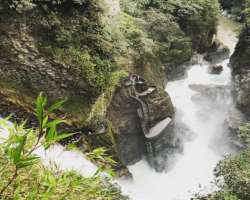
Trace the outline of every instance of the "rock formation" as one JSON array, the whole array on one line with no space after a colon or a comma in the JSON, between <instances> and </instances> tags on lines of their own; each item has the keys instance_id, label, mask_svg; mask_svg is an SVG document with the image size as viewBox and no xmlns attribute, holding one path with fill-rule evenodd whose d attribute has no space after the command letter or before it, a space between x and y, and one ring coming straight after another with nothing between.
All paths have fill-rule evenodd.
<instances>
[{"instance_id":1,"label":"rock formation","mask_svg":"<svg viewBox=\"0 0 250 200\"><path fill-rule=\"evenodd\" d=\"M220 74L223 70L223 66L219 65L213 65L215 66L210 66L209 69L208 73L209 72L211 74Z\"/></svg>"},{"instance_id":2,"label":"rock formation","mask_svg":"<svg viewBox=\"0 0 250 200\"><path fill-rule=\"evenodd\" d=\"M108 109L108 117L113 123L113 127L115 130L115 138L120 158L124 164L132 164L141 159L143 155L147 155L147 139L150 129L157 125L158 123L167 118L172 118L174 114L174 109L170 98L167 93L163 91L161 92L154 87L147 86L147 82L138 76L134 75L123 80L120 87L116 91L114 95L111 103Z\"/></svg>"},{"instance_id":3,"label":"rock formation","mask_svg":"<svg viewBox=\"0 0 250 200\"><path fill-rule=\"evenodd\" d=\"M204 59L209 62L215 64L220 62L226 59L227 58L229 58L230 52L229 48L224 46L225 45L219 45L219 46L215 48L211 48L205 56Z\"/></svg>"},{"instance_id":4,"label":"rock formation","mask_svg":"<svg viewBox=\"0 0 250 200\"><path fill-rule=\"evenodd\" d=\"M175 15L182 5L177 5L165 13L165 6L172 4L166 1L159 7L150 3L140 5L135 1L128 2L116 0L42 1L25 1L0 1L0 93L7 105L14 105L29 113L33 112L34 101L39 92L44 92L50 102L60 99L67 99L66 103L58 114L62 115L70 126L82 131L83 135L88 137L89 147L94 148L101 146L108 148L113 155L118 155L123 164L130 164L139 160L146 153L146 137L155 134L155 130L159 128L162 133L173 117L174 109L170 98L164 90L167 70L174 71L176 66L188 61L192 55L194 49L203 52L211 45L216 23L218 5L215 0L209 4L198 1L190 5L183 0L185 12ZM119 80L132 80L128 74L136 74L141 77L134 76L136 84L128 85ZM204 10L214 12L205 14L207 16L204 23ZM201 26L198 35L196 26ZM198 17L192 17L194 12Z\"/></svg>"},{"instance_id":5,"label":"rock formation","mask_svg":"<svg viewBox=\"0 0 250 200\"><path fill-rule=\"evenodd\" d=\"M250 29L246 28L240 36L240 39L235 50L235 52L232 56L230 62L232 69L234 84L235 95L238 107L242 110L245 114L250 115L250 58L250 48L249 50L250 44Z\"/></svg>"}]
</instances>

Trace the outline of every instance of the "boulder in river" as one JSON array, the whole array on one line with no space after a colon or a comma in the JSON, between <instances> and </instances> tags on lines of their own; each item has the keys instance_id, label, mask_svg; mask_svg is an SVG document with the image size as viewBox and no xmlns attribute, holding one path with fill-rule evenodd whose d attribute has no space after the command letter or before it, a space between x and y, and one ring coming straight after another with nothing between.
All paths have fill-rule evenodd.
<instances>
[{"instance_id":1,"label":"boulder in river","mask_svg":"<svg viewBox=\"0 0 250 200\"><path fill-rule=\"evenodd\" d=\"M209 73L212 74L220 74L223 70L223 66L221 65L212 65L214 66L210 66L208 70Z\"/></svg>"}]
</instances>

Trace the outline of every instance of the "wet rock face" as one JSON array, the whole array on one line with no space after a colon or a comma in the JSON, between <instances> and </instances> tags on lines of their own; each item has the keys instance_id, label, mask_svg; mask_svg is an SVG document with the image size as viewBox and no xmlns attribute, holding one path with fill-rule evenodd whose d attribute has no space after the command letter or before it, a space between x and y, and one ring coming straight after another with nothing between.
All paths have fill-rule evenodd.
<instances>
[{"instance_id":1,"label":"wet rock face","mask_svg":"<svg viewBox=\"0 0 250 200\"><path fill-rule=\"evenodd\" d=\"M236 100L239 107L242 111L248 115L250 115L250 70L246 70L248 71L242 71L242 74L238 74L234 76L234 85L236 97Z\"/></svg>"},{"instance_id":2,"label":"wet rock face","mask_svg":"<svg viewBox=\"0 0 250 200\"><path fill-rule=\"evenodd\" d=\"M244 148L244 142L240 136L239 138L239 127L243 125L247 122L246 116L237 108L233 106L229 111L227 117L225 121L225 127L227 131L228 136L230 139L231 144L238 150Z\"/></svg>"},{"instance_id":3,"label":"wet rock face","mask_svg":"<svg viewBox=\"0 0 250 200\"><path fill-rule=\"evenodd\" d=\"M167 170L170 164L171 164L169 158L174 154L178 152L179 154L182 150L182 146L183 147L181 139L175 135L178 133L174 131L175 125L173 120L172 123L157 137L155 137L147 141L147 148L148 152L147 159L151 167L155 169L156 171L161 172Z\"/></svg>"},{"instance_id":4,"label":"wet rock face","mask_svg":"<svg viewBox=\"0 0 250 200\"><path fill-rule=\"evenodd\" d=\"M144 136L140 124L140 120L137 114L137 103L130 99L126 90L126 88L119 88L115 93L112 101L108 109L108 117L112 122L115 134L114 137L118 154L120 159L125 165L132 164L140 160L145 153L146 149L144 143Z\"/></svg>"},{"instance_id":5,"label":"wet rock face","mask_svg":"<svg viewBox=\"0 0 250 200\"><path fill-rule=\"evenodd\" d=\"M242 125L247 122L246 118L243 113L236 108L231 108L227 117L226 122L230 130L230 132L235 133L237 132L238 128Z\"/></svg>"},{"instance_id":6,"label":"wet rock face","mask_svg":"<svg viewBox=\"0 0 250 200\"><path fill-rule=\"evenodd\" d=\"M230 60L230 64L232 68L233 77L234 83L234 87L235 95L238 107L245 113L249 116L250 116L250 39L249 41L250 35L250 30L249 28L244 30L242 34L240 35L240 39L237 45L235 52L232 56Z\"/></svg>"},{"instance_id":7,"label":"wet rock face","mask_svg":"<svg viewBox=\"0 0 250 200\"><path fill-rule=\"evenodd\" d=\"M98 94L92 94L88 84L82 76L79 71L74 71L73 67L61 62L57 61L39 49L36 36L32 31L32 27L22 22L8 24L8 23L0 19L0 92L3 96L20 102L19 106L31 113L34 100L39 92L43 91L51 102L60 99L68 99L67 104L67 109L61 111L78 129L85 127L84 121L91 111L93 105L98 98ZM114 97L106 104L111 104L107 109L106 105L102 109L105 120L106 118L111 122L114 133L114 138L115 142L111 141L112 137L107 134L107 129L102 126L97 128L96 133L100 135L108 135L108 142L105 140L98 142L95 136L88 138L95 146L102 145L112 149L114 144L121 160L125 164L132 164L139 160L146 154L145 139L141 124L141 120L138 115L138 109L140 105L129 95L131 88L123 86L118 89L113 93L109 95ZM140 97L147 106L149 117L147 121L149 127L152 127L165 118L173 115L174 109L169 96L163 91L154 87L149 87L145 84L137 88L138 92L144 93L145 88L150 88L150 92ZM25 118L29 116L14 110L17 119ZM153 81L158 78L156 74L151 74ZM2 105L2 109L7 109L8 105ZM29 111L26 107L31 108Z\"/></svg>"},{"instance_id":8,"label":"wet rock face","mask_svg":"<svg viewBox=\"0 0 250 200\"><path fill-rule=\"evenodd\" d=\"M230 52L229 48L222 45L218 46L220 47L211 48L209 52L205 55L204 59L209 62L214 64L217 63L218 63L228 58L229 58Z\"/></svg>"},{"instance_id":9,"label":"wet rock face","mask_svg":"<svg viewBox=\"0 0 250 200\"><path fill-rule=\"evenodd\" d=\"M148 126L148 128L152 127L164 119L168 117L172 117L174 113L174 109L170 98L167 93L159 91L157 88L151 92L145 93L145 91L139 94L145 96L141 96L139 101L134 98L133 87L125 84L121 84L121 87L118 88L115 93L108 109L108 117L112 122L115 134L114 137L117 149L118 154L120 159L124 165L134 164L147 154L147 151L145 133L143 129L142 116L140 116L144 113L139 114L138 109L139 111L141 107L140 100L147 106L148 113L146 119L148 120L145 122Z\"/></svg>"},{"instance_id":10,"label":"wet rock face","mask_svg":"<svg viewBox=\"0 0 250 200\"><path fill-rule=\"evenodd\" d=\"M32 36L30 28L23 24L8 24L0 23L0 74L1 78L0 80L1 92L8 92L2 90L7 88L17 93L16 96L22 96L25 94L30 97L36 97L39 92L44 91L51 101L57 100L61 98L66 98L71 99L72 97L76 97L86 99L86 84L82 81L81 77L73 73L69 66L64 65L46 57L41 54L35 45L37 40ZM29 104L30 102L22 102ZM9 93L5 95L11 95Z\"/></svg>"}]
</instances>

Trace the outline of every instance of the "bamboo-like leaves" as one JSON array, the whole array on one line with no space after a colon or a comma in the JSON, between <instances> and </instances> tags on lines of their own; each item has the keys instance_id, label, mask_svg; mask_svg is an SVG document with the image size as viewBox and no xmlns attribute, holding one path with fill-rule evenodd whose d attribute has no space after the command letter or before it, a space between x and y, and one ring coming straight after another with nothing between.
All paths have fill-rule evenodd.
<instances>
[{"instance_id":1,"label":"bamboo-like leaves","mask_svg":"<svg viewBox=\"0 0 250 200\"><path fill-rule=\"evenodd\" d=\"M50 146L59 141L73 135L73 133L70 134L66 133L58 133L57 126L65 122L65 120L59 119L51 119L50 116L51 114L62 106L65 101L59 101L47 108L47 99L41 92L36 100L35 107L35 114L37 118L39 125L38 130L30 129L26 129L26 121L25 121L19 125L15 124L8 126L7 121L0 120L0 126L2 123L2 127L7 129L9 133L9 137L5 141L3 144L5 151L5 155L9 161L11 161L15 166L15 171L13 172L13 176L9 181L0 191L0 197L11 184L15 180L18 175L19 169L25 168L36 164L39 160L38 156L33 155L34 151L40 147L42 143L47 150ZM34 142L29 144L28 139L32 138L37 131L36 140L30 140Z\"/></svg>"},{"instance_id":2,"label":"bamboo-like leaves","mask_svg":"<svg viewBox=\"0 0 250 200\"><path fill-rule=\"evenodd\" d=\"M31 134L31 130L27 130L24 135L18 135L18 133L14 132L12 132L12 133L9 138L8 138L4 144L5 146L5 152L7 156L13 163L16 167L18 169L33 165L39 161L39 157L27 154L26 147L28 135Z\"/></svg>"},{"instance_id":3,"label":"bamboo-like leaves","mask_svg":"<svg viewBox=\"0 0 250 200\"><path fill-rule=\"evenodd\" d=\"M37 98L36 103L36 116L39 122L40 126L42 126L44 115L44 111L47 104L47 98L44 96L43 95L41 92Z\"/></svg>"},{"instance_id":4,"label":"bamboo-like leaves","mask_svg":"<svg viewBox=\"0 0 250 200\"><path fill-rule=\"evenodd\" d=\"M58 133L57 128L57 126L67 121L60 119L50 119L49 116L53 112L61 108L65 102L65 100L58 101L47 108L47 98L41 93L40 93L36 101L36 115L39 122L39 140L43 140L42 142L45 148L46 149L47 149L52 145L57 142L61 140L71 136L75 134L73 133L68 134L66 133Z\"/></svg>"},{"instance_id":5,"label":"bamboo-like leaves","mask_svg":"<svg viewBox=\"0 0 250 200\"><path fill-rule=\"evenodd\" d=\"M56 110L60 109L63 105L65 102L65 100L60 100L62 101L59 101L55 103L51 106L48 108L48 112L50 113L55 111Z\"/></svg>"}]
</instances>

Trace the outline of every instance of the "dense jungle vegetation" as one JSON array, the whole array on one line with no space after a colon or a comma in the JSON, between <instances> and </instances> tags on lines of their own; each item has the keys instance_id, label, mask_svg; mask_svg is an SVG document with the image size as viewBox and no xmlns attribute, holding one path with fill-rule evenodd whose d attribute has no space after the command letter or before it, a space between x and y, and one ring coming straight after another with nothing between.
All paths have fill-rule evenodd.
<instances>
[{"instance_id":1,"label":"dense jungle vegetation","mask_svg":"<svg viewBox=\"0 0 250 200\"><path fill-rule=\"evenodd\" d=\"M37 39L36 43L41 53L63 64L70 66L76 80L80 78L84 79L85 89L89 94L95 96L101 93L109 86L110 76L116 72L123 69L117 58L130 56L135 61L133 65L142 68L147 63L151 63L153 70L162 65L171 67L182 63L188 61L195 51L203 52L210 46L213 35L216 31L216 18L218 14L218 5L216 0L210 1L206 1L194 0L190 1L178 0L161 1L157 0L151 1L138 0L140 1L126 0L120 1L122 11L121 11L118 22L114 26L105 20L105 7L101 0L81 0L77 1L63 0L44 0L39 1L33 0L5 0L0 4L2 12L2 20L13 21L25 21L32 29L33 33ZM134 71L134 66L124 70Z\"/></svg>"},{"instance_id":2,"label":"dense jungle vegetation","mask_svg":"<svg viewBox=\"0 0 250 200\"><path fill-rule=\"evenodd\" d=\"M35 76L23 79L27 71L8 73L1 77L0 85L3 91L17 91L28 96L25 103L32 103L40 91L44 91L52 101L58 98L68 98L63 111L68 113L67 117L74 117L78 124L83 125L95 123L106 117L99 107L107 107L116 88L121 78L129 74L136 73L142 75L151 83L163 89L166 74L171 73L178 66L188 61L196 53L203 53L211 46L216 29L219 12L219 3L215 0L122 0L118 1L92 0L1 0L0 5L0 41L4 35L8 38L14 37L15 40L11 41L0 42L0 58L10 58L11 66L29 66ZM64 172L50 171L42 166L37 157L29 157L30 148L36 139L38 129L27 130L17 125L8 141L0 145L0 191L2 188L0 199L71 199L116 200L127 199L121 195L119 190L99 176L88 178L82 177L75 172ZM239 137L245 141L246 149L233 157L229 157L219 163L215 171L220 191L198 199L221 200L250 200L250 127L247 123L239 129ZM245 32L248 28L250 9L250 0L220 0L223 9L227 9L230 14L240 17L239 21L246 22ZM35 60L42 57L48 59L41 69L49 71L56 81L51 84L45 77L35 74L38 70L30 66L43 63L40 59L36 64ZM24 23L28 33L25 49L21 49L13 41L20 40L20 31ZM120 7L117 12L108 10L113 4ZM104 105L100 106L99 97L104 94L105 99ZM55 138L47 144L45 134L45 143L49 146L59 141ZM53 74L53 70L60 71L61 77ZM27 139L28 148L24 150L24 143ZM58 82L63 90L56 86ZM32 56L27 58L25 54ZM222 178L224 182L218 181ZM77 112L81 117L76 116ZM46 129L50 128L51 124Z\"/></svg>"},{"instance_id":3,"label":"dense jungle vegetation","mask_svg":"<svg viewBox=\"0 0 250 200\"><path fill-rule=\"evenodd\" d=\"M137 0L114 0L110 1L104 0L2 0L0 4L0 54L1 64L0 73L2 77L0 83L0 92L19 105L31 110L37 95L42 91L48 96L49 104L56 99L68 99L59 112L66 112L66 118L80 127L97 123L106 119L105 110L109 104L120 79L128 74L135 73L142 76L152 84L163 90L166 75L179 65L190 60L191 56L197 52L205 52L212 44L213 37L216 32L217 18L219 11L219 6L217 0ZM25 135L18 136L14 134L13 138L17 140L18 148L13 148L6 154L6 149L11 148L11 145L1 146L0 152L1 178L0 188L3 189L1 195L6 199L74 199L79 196L83 199L123 199L118 190L111 185L102 182L98 176L88 179L81 177L74 172L64 173L50 172L42 167L36 158L24 158L17 176L17 160L22 156L27 156L27 149L20 152L20 148L25 146L23 142L27 140L30 144L34 138L29 135L35 135L37 129L31 131L20 130ZM109 148L114 148L111 143L113 139L109 137L104 139ZM18 150L17 154L11 154Z\"/></svg>"}]
</instances>

